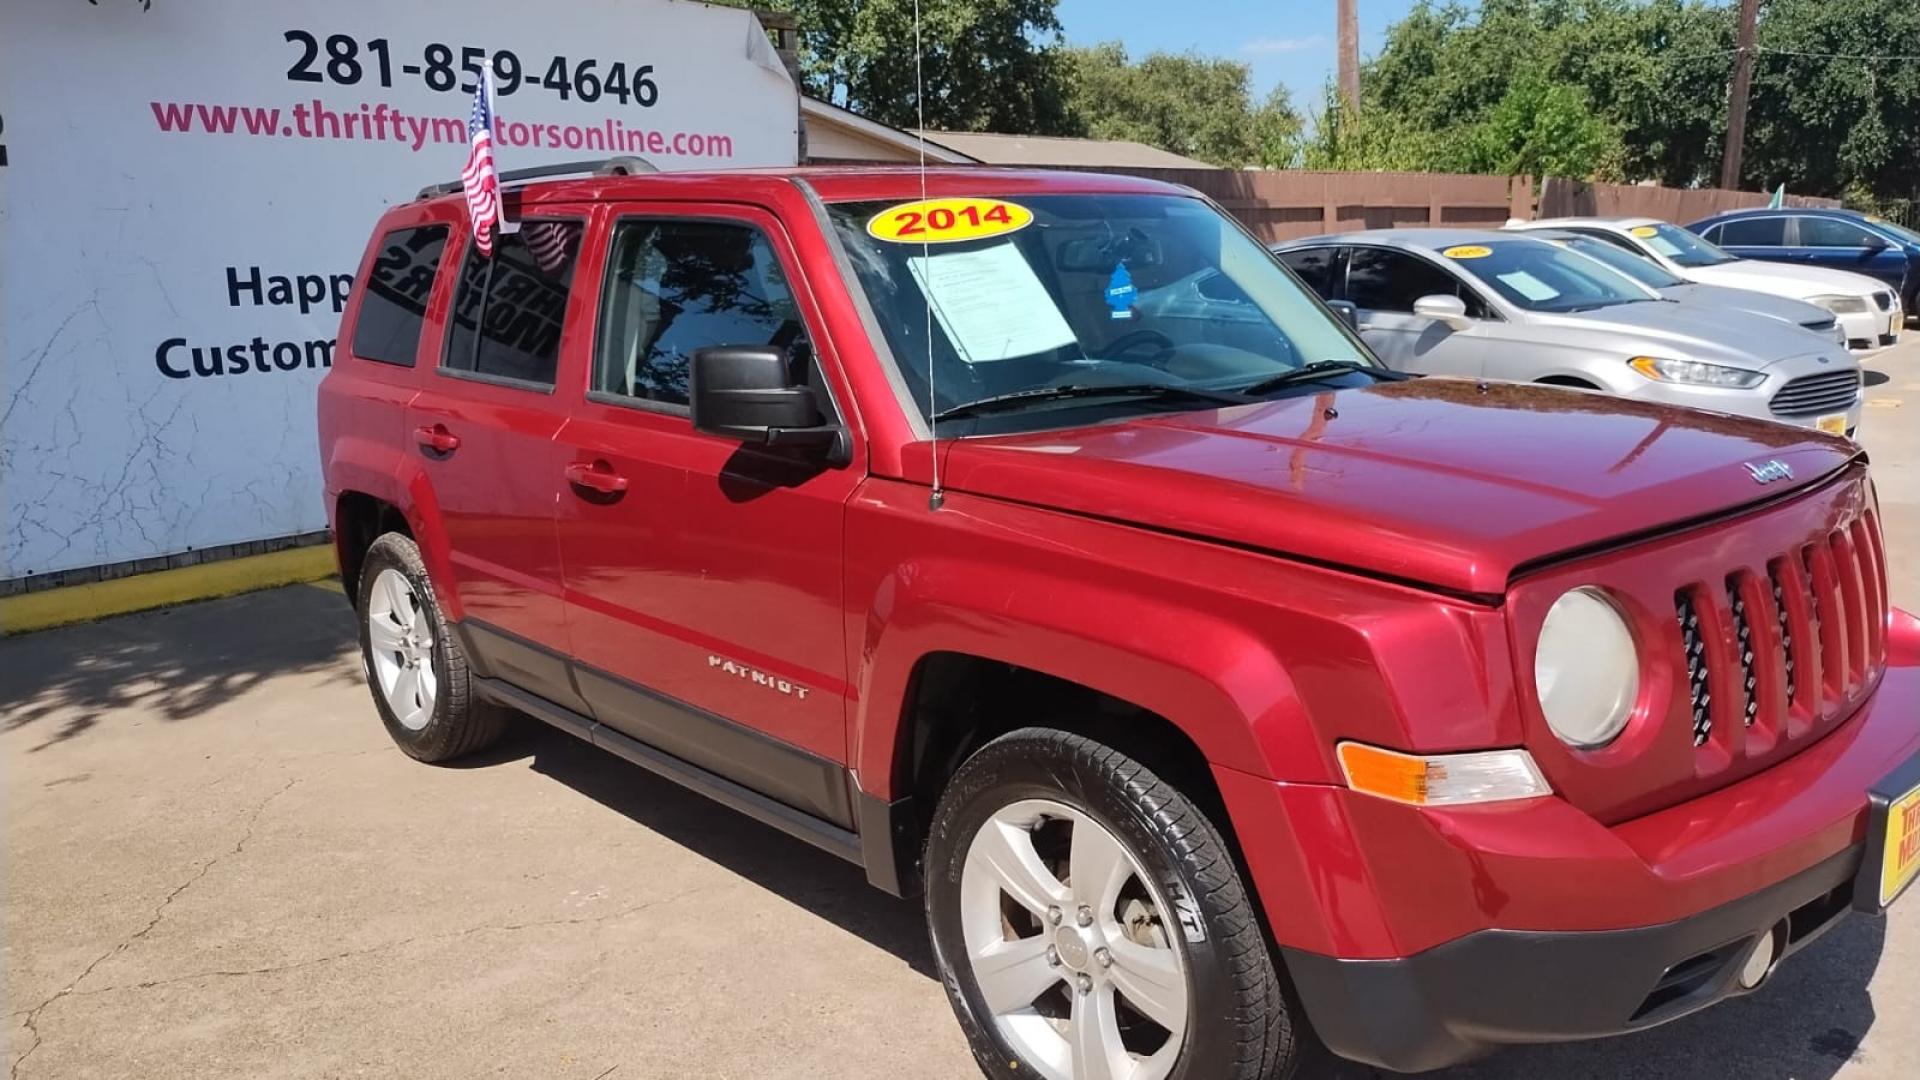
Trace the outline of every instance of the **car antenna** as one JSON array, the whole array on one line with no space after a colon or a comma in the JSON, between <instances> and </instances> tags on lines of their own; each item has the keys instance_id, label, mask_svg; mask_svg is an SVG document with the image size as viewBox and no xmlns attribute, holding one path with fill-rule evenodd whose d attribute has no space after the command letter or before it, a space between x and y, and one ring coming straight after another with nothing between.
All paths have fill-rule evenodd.
<instances>
[{"instance_id":1,"label":"car antenna","mask_svg":"<svg viewBox=\"0 0 1920 1080\"><path fill-rule=\"evenodd\" d=\"M937 405L935 400L932 295L934 276L930 258L930 240L922 236L922 287L926 293L924 338L927 356L927 389L930 438L929 447L932 468L929 511L938 511L944 504L944 493L940 476L940 461L937 440ZM923 61L920 5L919 0L914 0L913 13L915 56L915 79L919 165L920 200L923 204L928 198L927 180L926 131L924 104Z\"/></svg>"}]
</instances>

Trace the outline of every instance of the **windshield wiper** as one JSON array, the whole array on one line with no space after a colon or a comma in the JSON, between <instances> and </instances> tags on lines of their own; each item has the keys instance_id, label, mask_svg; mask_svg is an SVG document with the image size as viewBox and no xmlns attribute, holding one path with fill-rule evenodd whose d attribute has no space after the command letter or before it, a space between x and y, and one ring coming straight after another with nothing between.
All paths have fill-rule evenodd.
<instances>
[{"instance_id":1,"label":"windshield wiper","mask_svg":"<svg viewBox=\"0 0 1920 1080\"><path fill-rule=\"evenodd\" d=\"M1258 396L1296 383L1314 381L1338 374L1353 372L1363 373L1378 381L1398 381L1409 377L1404 374L1354 360L1322 360L1312 362L1295 369L1272 376L1240 388L1238 392L1250 396Z\"/></svg>"},{"instance_id":2,"label":"windshield wiper","mask_svg":"<svg viewBox=\"0 0 1920 1080\"><path fill-rule=\"evenodd\" d=\"M1160 383L1119 383L1115 384L1070 384L1032 388L996 395L950 407L934 414L933 419L937 422L997 412L1017 411L1030 405L1088 397L1111 396L1134 397L1180 397L1232 405L1250 404L1250 400L1242 394Z\"/></svg>"}]
</instances>

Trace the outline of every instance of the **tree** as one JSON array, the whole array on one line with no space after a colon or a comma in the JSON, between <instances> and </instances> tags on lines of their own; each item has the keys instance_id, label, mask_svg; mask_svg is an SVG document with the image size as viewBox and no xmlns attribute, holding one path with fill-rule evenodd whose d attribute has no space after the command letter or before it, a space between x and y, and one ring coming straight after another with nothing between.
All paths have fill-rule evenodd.
<instances>
[{"instance_id":1,"label":"tree","mask_svg":"<svg viewBox=\"0 0 1920 1080\"><path fill-rule=\"evenodd\" d=\"M1537 180L1544 176L1590 177L1615 172L1623 149L1617 130L1589 108L1584 91L1568 83L1551 81L1535 70L1518 76L1477 127L1475 171L1529 176Z\"/></svg>"},{"instance_id":2,"label":"tree","mask_svg":"<svg viewBox=\"0 0 1920 1080\"><path fill-rule=\"evenodd\" d=\"M915 129L923 122L929 129L1047 134L1068 132L1057 0L922 0L920 16L919 84L924 87L924 101L917 92L913 0L734 0L733 6L763 7L792 12L800 22L800 56L806 92L892 126Z\"/></svg>"},{"instance_id":3,"label":"tree","mask_svg":"<svg viewBox=\"0 0 1920 1080\"><path fill-rule=\"evenodd\" d=\"M1256 164L1279 168L1291 163L1297 153L1301 121L1281 87L1256 105L1250 91L1250 71L1246 64L1189 54L1154 53L1137 62L1130 61L1122 44L1114 42L1066 51L1067 110L1072 132L1100 139L1136 141L1224 167L1236 168Z\"/></svg>"}]
</instances>

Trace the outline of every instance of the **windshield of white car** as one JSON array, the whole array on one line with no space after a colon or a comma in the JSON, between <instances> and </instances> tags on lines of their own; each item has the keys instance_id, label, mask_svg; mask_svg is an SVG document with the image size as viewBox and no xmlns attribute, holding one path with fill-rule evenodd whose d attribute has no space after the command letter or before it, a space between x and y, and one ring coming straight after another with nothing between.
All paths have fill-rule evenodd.
<instances>
[{"instance_id":1,"label":"windshield of white car","mask_svg":"<svg viewBox=\"0 0 1920 1080\"><path fill-rule=\"evenodd\" d=\"M1686 284L1684 279L1665 270L1652 261L1627 251L1607 241L1585 236L1576 236L1554 241L1576 252L1594 259L1648 287L1658 290Z\"/></svg>"},{"instance_id":2,"label":"windshield of white car","mask_svg":"<svg viewBox=\"0 0 1920 1080\"><path fill-rule=\"evenodd\" d=\"M1525 310L1554 313L1576 312L1659 299L1656 295L1629 278L1588 257L1547 242L1530 239L1513 239L1477 244L1455 245L1440 250L1441 257L1499 293L1506 301Z\"/></svg>"},{"instance_id":3,"label":"windshield of white car","mask_svg":"<svg viewBox=\"0 0 1920 1080\"><path fill-rule=\"evenodd\" d=\"M1376 366L1363 344L1257 242L1202 200L1178 195L1045 194L829 204L828 211L895 365L904 396L923 417L961 416L995 431L1085 423L1113 416L1219 407L1221 396L1321 360ZM1366 386L1365 373L1329 376L1339 385Z\"/></svg>"},{"instance_id":4,"label":"windshield of white car","mask_svg":"<svg viewBox=\"0 0 1920 1080\"><path fill-rule=\"evenodd\" d=\"M1637 241L1680 266L1690 268L1709 266L1736 261L1736 257L1688 231L1667 223L1659 223L1633 227L1627 231Z\"/></svg>"}]
</instances>

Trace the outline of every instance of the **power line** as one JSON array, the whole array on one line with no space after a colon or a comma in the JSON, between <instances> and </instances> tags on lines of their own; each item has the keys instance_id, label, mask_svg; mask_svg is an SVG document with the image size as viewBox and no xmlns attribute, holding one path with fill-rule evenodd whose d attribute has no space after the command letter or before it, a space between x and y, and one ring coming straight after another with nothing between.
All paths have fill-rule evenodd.
<instances>
[{"instance_id":1,"label":"power line","mask_svg":"<svg viewBox=\"0 0 1920 1080\"><path fill-rule=\"evenodd\" d=\"M1920 54L1860 54L1824 53L1761 47L1755 51L1762 54L1821 59L1838 59L1872 61L1920 61Z\"/></svg>"}]
</instances>

